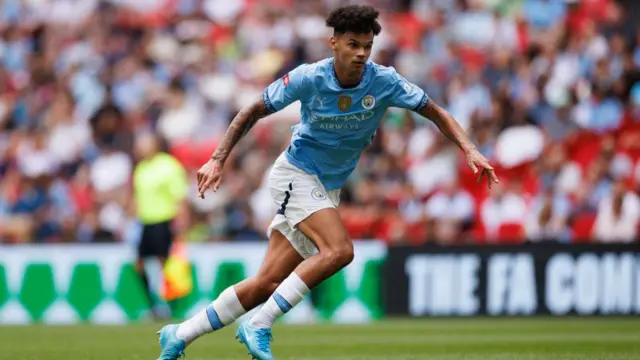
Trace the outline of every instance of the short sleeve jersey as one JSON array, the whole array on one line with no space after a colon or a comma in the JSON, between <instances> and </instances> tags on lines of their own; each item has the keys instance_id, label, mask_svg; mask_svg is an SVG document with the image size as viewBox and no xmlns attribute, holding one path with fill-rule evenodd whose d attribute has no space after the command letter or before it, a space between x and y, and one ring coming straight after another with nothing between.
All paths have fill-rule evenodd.
<instances>
[{"instance_id":1,"label":"short sleeve jersey","mask_svg":"<svg viewBox=\"0 0 640 360\"><path fill-rule=\"evenodd\" d=\"M327 190L340 189L356 166L363 152L370 144L388 107L395 107L418 110L428 102L428 96L422 89L403 78L394 68L382 66L369 61L365 65L360 82L352 88L342 88L335 73L333 58L310 64L301 65L274 82L264 90L264 103L270 113L279 111L295 101L301 101L301 122L293 127L293 137L285 155L293 165L308 173L317 175Z\"/></svg>"}]
</instances>

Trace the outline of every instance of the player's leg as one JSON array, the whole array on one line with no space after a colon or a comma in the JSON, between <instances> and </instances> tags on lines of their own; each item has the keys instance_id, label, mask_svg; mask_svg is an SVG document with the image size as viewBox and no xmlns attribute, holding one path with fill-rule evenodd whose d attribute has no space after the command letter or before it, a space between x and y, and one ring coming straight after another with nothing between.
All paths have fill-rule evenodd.
<instances>
[{"instance_id":1,"label":"player's leg","mask_svg":"<svg viewBox=\"0 0 640 360\"><path fill-rule=\"evenodd\" d=\"M283 282L304 259L295 249L282 233L277 230L273 230L270 235L269 246L263 262L256 276L251 277L236 285L235 289L240 301L246 309L252 309L266 301L280 284Z\"/></svg>"},{"instance_id":2,"label":"player's leg","mask_svg":"<svg viewBox=\"0 0 640 360\"><path fill-rule=\"evenodd\" d=\"M142 254L139 254L135 262L135 269L141 284L144 290L149 306L149 310L153 310L154 304L152 296L151 296L149 280L145 270L144 262L144 258Z\"/></svg>"},{"instance_id":3,"label":"player's leg","mask_svg":"<svg viewBox=\"0 0 640 360\"><path fill-rule=\"evenodd\" d=\"M316 179L305 179L309 181L298 181L295 187L291 187L291 205L285 213L289 220L282 225L298 224L291 232L285 232L293 245L305 259L277 288L264 305L251 319L240 326L237 332L237 338L246 345L250 353L257 360L272 360L273 356L270 349L271 335L271 327L276 319L301 302L306 294L315 286L350 263L353 258L353 246L336 208L339 200L339 191L333 191L326 195ZM314 247L319 251L315 254L309 249Z\"/></svg>"},{"instance_id":4,"label":"player's leg","mask_svg":"<svg viewBox=\"0 0 640 360\"><path fill-rule=\"evenodd\" d=\"M178 337L189 343L203 334L217 330L233 322L240 316L266 301L285 278L301 263L303 259L283 235L276 230L271 232L268 249L262 265L256 275L230 287L223 291L220 296L207 307L190 319L181 324L178 330Z\"/></svg>"},{"instance_id":5,"label":"player's leg","mask_svg":"<svg viewBox=\"0 0 640 360\"><path fill-rule=\"evenodd\" d=\"M175 237L172 225L173 220L162 222L155 225L155 231L153 234L153 253L162 270L163 270L170 255L173 245ZM171 308L168 306L163 306L153 310L156 320L166 319L171 317Z\"/></svg>"},{"instance_id":6,"label":"player's leg","mask_svg":"<svg viewBox=\"0 0 640 360\"><path fill-rule=\"evenodd\" d=\"M311 289L350 263L354 256L354 249L345 227L336 208L325 208L314 213L299 223L297 227L303 234L315 244L318 252L301 263L278 287L262 308L249 320L249 325L254 328L271 328L276 318L282 315L298 304Z\"/></svg>"},{"instance_id":7,"label":"player's leg","mask_svg":"<svg viewBox=\"0 0 640 360\"><path fill-rule=\"evenodd\" d=\"M188 320L178 325L170 325L163 328L160 333L161 346L163 350L160 359L165 360L175 360L183 353L185 347L199 337L207 333L212 332L232 323L239 317L267 300L282 281L301 263L303 259L284 236L276 230L271 232L267 251L262 265L256 275L226 289L211 304Z\"/></svg>"},{"instance_id":8,"label":"player's leg","mask_svg":"<svg viewBox=\"0 0 640 360\"><path fill-rule=\"evenodd\" d=\"M144 291L148 301L149 309L152 313L154 317L156 316L155 311L155 304L144 263L145 259L155 256L154 245L154 238L153 229L154 225L147 224L143 226L142 232L137 251L137 257L135 263L135 269Z\"/></svg>"},{"instance_id":9,"label":"player's leg","mask_svg":"<svg viewBox=\"0 0 640 360\"><path fill-rule=\"evenodd\" d=\"M138 258L136 259L135 268L143 285L153 317L157 320L168 317L167 309L158 306L155 301L144 263L145 259L152 258L156 259L161 268L163 268L169 255L172 246L174 235L172 230L170 221L160 223L144 225L140 242L138 248Z\"/></svg>"}]
</instances>

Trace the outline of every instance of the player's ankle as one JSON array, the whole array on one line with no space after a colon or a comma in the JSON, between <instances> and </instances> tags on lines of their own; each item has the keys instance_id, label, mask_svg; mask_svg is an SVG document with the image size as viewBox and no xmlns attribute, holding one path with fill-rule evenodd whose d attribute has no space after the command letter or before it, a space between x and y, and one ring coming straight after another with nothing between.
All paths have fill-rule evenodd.
<instances>
[{"instance_id":1,"label":"player's ankle","mask_svg":"<svg viewBox=\"0 0 640 360\"><path fill-rule=\"evenodd\" d=\"M256 316L254 315L249 319L248 324L251 328L258 329L270 329L273 325L273 323L275 319L272 319L267 316Z\"/></svg>"}]
</instances>

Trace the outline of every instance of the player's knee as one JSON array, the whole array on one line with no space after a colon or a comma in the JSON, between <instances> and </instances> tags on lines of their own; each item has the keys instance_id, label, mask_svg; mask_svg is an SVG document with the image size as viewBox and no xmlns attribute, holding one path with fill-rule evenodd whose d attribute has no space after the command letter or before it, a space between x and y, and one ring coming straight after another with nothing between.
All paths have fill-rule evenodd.
<instances>
[{"instance_id":1,"label":"player's knee","mask_svg":"<svg viewBox=\"0 0 640 360\"><path fill-rule=\"evenodd\" d=\"M342 268L348 265L353 261L354 255L354 250L353 245L349 242L345 242L340 245L334 246L328 251L326 255L329 261L337 268Z\"/></svg>"},{"instance_id":2,"label":"player's knee","mask_svg":"<svg viewBox=\"0 0 640 360\"><path fill-rule=\"evenodd\" d=\"M345 266L349 264L353 261L354 257L354 248L352 243L348 241L348 244L342 247L340 251L339 259L342 265Z\"/></svg>"}]
</instances>

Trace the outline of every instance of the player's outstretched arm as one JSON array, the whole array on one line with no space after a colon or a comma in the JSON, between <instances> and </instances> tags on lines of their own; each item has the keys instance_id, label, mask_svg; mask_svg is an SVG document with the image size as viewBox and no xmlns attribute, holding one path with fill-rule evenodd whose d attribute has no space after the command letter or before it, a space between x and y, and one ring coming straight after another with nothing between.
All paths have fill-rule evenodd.
<instances>
[{"instance_id":1,"label":"player's outstretched arm","mask_svg":"<svg viewBox=\"0 0 640 360\"><path fill-rule=\"evenodd\" d=\"M212 160L216 160L224 164L226 161L231 151L242 137L247 134L252 127L257 123L257 121L265 117L269 114L264 102L262 94L250 105L242 109L232 121L223 138L221 143L212 156Z\"/></svg>"},{"instance_id":2,"label":"player's outstretched arm","mask_svg":"<svg viewBox=\"0 0 640 360\"><path fill-rule=\"evenodd\" d=\"M267 116L269 112L264 102L262 95L250 105L241 110L232 121L221 142L209 161L197 172L198 190L200 197L204 199L204 192L211 187L214 191L218 190L220 184L223 167L232 150L242 137L248 133L258 120Z\"/></svg>"},{"instance_id":3,"label":"player's outstretched arm","mask_svg":"<svg viewBox=\"0 0 640 360\"><path fill-rule=\"evenodd\" d=\"M479 183L483 175L487 176L488 185L490 189L493 182L498 183L499 181L493 168L485 157L480 153L462 128L453 117L450 113L438 105L433 101L430 98L423 107L417 110L418 113L435 123L441 132L456 144L465 154L468 164L475 174L478 174L479 168L482 169L478 177Z\"/></svg>"}]
</instances>

